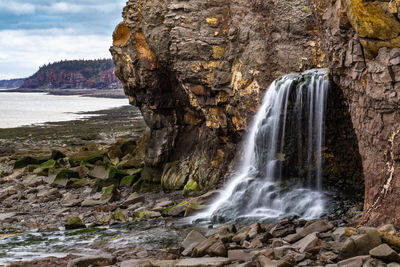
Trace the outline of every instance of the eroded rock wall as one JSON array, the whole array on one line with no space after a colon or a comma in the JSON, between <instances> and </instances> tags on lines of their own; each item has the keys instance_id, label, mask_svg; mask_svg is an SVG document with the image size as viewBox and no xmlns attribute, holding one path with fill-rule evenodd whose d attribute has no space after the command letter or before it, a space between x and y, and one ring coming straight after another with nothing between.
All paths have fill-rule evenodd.
<instances>
[{"instance_id":1,"label":"eroded rock wall","mask_svg":"<svg viewBox=\"0 0 400 267\"><path fill-rule=\"evenodd\" d=\"M175 0L130 0L124 9L123 20L114 33L114 44L111 50L116 66L116 73L123 83L125 90L132 103L140 108L151 131L146 153L146 168L143 173L147 180L157 182L161 179L165 189L181 189L187 181L193 180L203 188L214 186L225 176L229 163L233 160L237 146L260 102L264 91L273 80L283 74L319 66L323 59L323 55L319 46L318 33L311 11L306 0L287 1L233 0L216 0L212 1L196 0L183 1Z\"/></svg>"},{"instance_id":2,"label":"eroded rock wall","mask_svg":"<svg viewBox=\"0 0 400 267\"><path fill-rule=\"evenodd\" d=\"M365 193L364 216L360 222L375 225L383 223L393 223L400 226L400 109L400 84L399 1L376 1L346 0L328 1L312 0L314 12L319 25L323 50L327 56L326 61L331 71L333 79L343 92L349 106L353 127L357 135L359 148L361 154L365 179Z\"/></svg>"}]
</instances>

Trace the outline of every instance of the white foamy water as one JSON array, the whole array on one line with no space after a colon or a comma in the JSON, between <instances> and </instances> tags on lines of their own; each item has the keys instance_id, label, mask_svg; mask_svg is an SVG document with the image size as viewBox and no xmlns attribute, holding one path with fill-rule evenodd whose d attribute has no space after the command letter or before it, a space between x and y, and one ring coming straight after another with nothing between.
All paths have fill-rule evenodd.
<instances>
[{"instance_id":1,"label":"white foamy water","mask_svg":"<svg viewBox=\"0 0 400 267\"><path fill-rule=\"evenodd\" d=\"M120 107L129 104L127 99L98 98L74 96L62 96L48 95L44 93L28 93L6 92L0 92L0 128L11 128L28 125L37 124L42 124L48 122L55 122L81 119L89 116L90 115L76 114L82 112L89 112Z\"/></svg>"},{"instance_id":2,"label":"white foamy water","mask_svg":"<svg viewBox=\"0 0 400 267\"><path fill-rule=\"evenodd\" d=\"M273 83L266 92L261 106L255 117L247 137L244 148L244 156L237 174L224 190L220 198L215 201L207 211L191 219L195 221L202 220L211 220L215 222L221 222L230 221L242 218L256 218L269 219L295 215L304 219L312 219L320 217L325 209L325 198L322 190L322 166L321 153L324 136L324 120L329 83L326 70L313 70L298 74L292 74L284 76ZM298 184L286 189L284 185L285 179L283 172L283 166L286 161L285 148L286 134L298 141L297 148L300 165L308 171L306 177L298 177ZM289 106L293 106L293 110L289 110ZM291 125L286 124L291 121Z\"/></svg>"}]
</instances>

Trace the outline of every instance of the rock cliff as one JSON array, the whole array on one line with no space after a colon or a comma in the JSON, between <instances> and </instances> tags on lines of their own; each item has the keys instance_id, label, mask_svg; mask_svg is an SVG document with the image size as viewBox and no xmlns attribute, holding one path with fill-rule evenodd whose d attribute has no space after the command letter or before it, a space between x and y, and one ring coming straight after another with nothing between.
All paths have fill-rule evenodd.
<instances>
[{"instance_id":1,"label":"rock cliff","mask_svg":"<svg viewBox=\"0 0 400 267\"><path fill-rule=\"evenodd\" d=\"M363 176L360 172L361 156L365 181L365 220L372 224L388 221L400 224L394 210L400 206L399 198L394 197L398 192L398 144L399 140L398 111L397 65L400 61L397 53L398 21L391 13L394 3L385 2L296 0L223 0L213 1L191 0L187 1L173 0L129 0L123 12L123 21L117 26L113 37L114 41L111 51L116 67L116 74L121 80L132 104L140 108L151 131L146 151L146 167L142 175L150 182L161 182L164 188L172 190L194 183L203 188L213 187L224 180L246 130L265 90L272 81L283 74L300 71L316 67L329 67L336 86L332 89L327 125L326 174L329 180L349 188L359 185L357 190L362 193Z\"/></svg>"},{"instance_id":2,"label":"rock cliff","mask_svg":"<svg viewBox=\"0 0 400 267\"><path fill-rule=\"evenodd\" d=\"M326 61L331 71L334 80L344 93L351 115L353 127L357 135L358 144L362 158L365 181L365 197L363 222L370 224L392 223L400 225L400 171L400 135L400 114L399 110L400 98L400 44L399 1L363 1L359 0L331 1L315 1L313 3L320 31L323 49L327 56Z\"/></svg>"},{"instance_id":3,"label":"rock cliff","mask_svg":"<svg viewBox=\"0 0 400 267\"><path fill-rule=\"evenodd\" d=\"M81 60L63 61L50 64L41 67L38 72L26 79L19 88L40 89L84 89L88 88L107 89L121 88L122 86L120 82L114 73L115 69L113 62L109 59L102 60Z\"/></svg>"},{"instance_id":4,"label":"rock cliff","mask_svg":"<svg viewBox=\"0 0 400 267\"><path fill-rule=\"evenodd\" d=\"M16 79L4 80L0 80L0 88L18 88L23 84L24 80L23 78L21 79Z\"/></svg>"}]
</instances>

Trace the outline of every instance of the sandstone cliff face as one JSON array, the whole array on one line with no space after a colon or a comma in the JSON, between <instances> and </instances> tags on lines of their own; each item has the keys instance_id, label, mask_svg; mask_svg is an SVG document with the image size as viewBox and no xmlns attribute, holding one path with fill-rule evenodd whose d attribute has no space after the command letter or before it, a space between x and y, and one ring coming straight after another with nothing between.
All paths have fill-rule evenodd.
<instances>
[{"instance_id":1,"label":"sandstone cliff face","mask_svg":"<svg viewBox=\"0 0 400 267\"><path fill-rule=\"evenodd\" d=\"M306 0L288 1L256 1L230 0L206 1L201 0L181 1L175 0L161 1L130 0L124 10L123 15L124 20L117 28L114 34L114 44L111 50L116 66L116 74L122 80L126 93L134 104L140 108L151 131L146 157L148 179L157 182L160 176L165 189L178 189L191 179L204 188L217 184L227 171L228 163L232 161L237 146L259 104L264 91L272 80L285 73L304 70L318 65L322 62L321 51L318 47L316 27Z\"/></svg>"},{"instance_id":2,"label":"sandstone cliff face","mask_svg":"<svg viewBox=\"0 0 400 267\"><path fill-rule=\"evenodd\" d=\"M264 91L272 80L286 73L328 65L337 88L333 90L327 127L327 146L326 151L327 175L353 185L363 181L358 169L361 161L365 178L365 208L364 223L378 224L384 221L399 224L399 212L394 212L400 207L399 188L399 101L400 61L398 15L398 1L300 0L290 1L256 0L180 1L176 0L158 1L130 0L123 12L124 21L118 25L114 34L114 44L111 50L116 66L116 74L122 80L125 90L132 103L140 108L151 131L146 153L146 173L148 181L161 182L166 189L181 189L187 181L194 181L204 188L216 185L228 170L240 141L258 106Z\"/></svg>"},{"instance_id":3,"label":"sandstone cliff face","mask_svg":"<svg viewBox=\"0 0 400 267\"><path fill-rule=\"evenodd\" d=\"M359 148L361 153L365 178L365 193L364 216L362 222L377 225L381 223L392 223L400 225L400 149L400 110L400 50L399 35L400 24L398 19L399 1L382 1L370 2L358 0L326 1L318 1L314 0L315 14L319 22L320 33L324 51L335 82L342 90L348 102L353 126L357 135Z\"/></svg>"}]
</instances>

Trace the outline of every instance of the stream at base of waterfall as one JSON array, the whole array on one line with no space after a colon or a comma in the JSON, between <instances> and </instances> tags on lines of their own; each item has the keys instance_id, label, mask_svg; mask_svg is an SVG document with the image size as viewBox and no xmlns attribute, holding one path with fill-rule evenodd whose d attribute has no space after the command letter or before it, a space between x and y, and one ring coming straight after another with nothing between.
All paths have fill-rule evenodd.
<instances>
[{"instance_id":1,"label":"stream at base of waterfall","mask_svg":"<svg viewBox=\"0 0 400 267\"><path fill-rule=\"evenodd\" d=\"M216 200L206 212L199 214L192 219L196 221L210 220L214 222L234 221L242 218L277 219L284 217L295 216L301 219L313 219L321 217L326 210L327 199L323 191L322 162L322 152L324 141L324 130L326 105L329 87L328 71L324 69L314 69L303 73L286 75L273 82L266 92L261 106L256 114L245 141L240 167L237 173L223 191L220 198ZM289 150L296 151L289 156L295 158L297 173L296 177L287 177L287 168L295 168L286 164ZM287 144L288 139L296 141Z\"/></svg>"}]
</instances>

